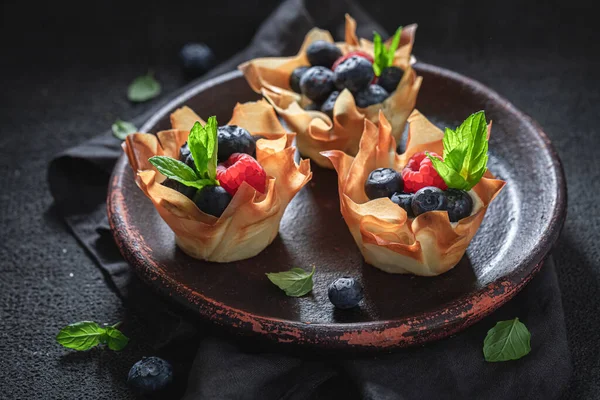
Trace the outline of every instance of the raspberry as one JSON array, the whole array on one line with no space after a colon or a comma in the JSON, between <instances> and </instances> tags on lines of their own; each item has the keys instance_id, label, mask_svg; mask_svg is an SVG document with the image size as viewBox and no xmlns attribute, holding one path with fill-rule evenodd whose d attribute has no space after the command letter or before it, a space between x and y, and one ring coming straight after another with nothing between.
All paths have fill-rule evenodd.
<instances>
[{"instance_id":1,"label":"raspberry","mask_svg":"<svg viewBox=\"0 0 600 400\"><path fill-rule=\"evenodd\" d=\"M266 174L264 170L256 160L251 155L240 153L234 153L223 163L217 165L217 178L224 189L233 196L237 191L239 187L244 181L261 193L265 193L266 183Z\"/></svg>"},{"instance_id":2,"label":"raspberry","mask_svg":"<svg viewBox=\"0 0 600 400\"><path fill-rule=\"evenodd\" d=\"M353 51L343 56L338 58L333 65L331 69L332 69L334 72L337 67L340 64L347 59L353 56L358 56L367 59L371 64L374 62L373 57L366 53L362 51Z\"/></svg>"},{"instance_id":3,"label":"raspberry","mask_svg":"<svg viewBox=\"0 0 600 400\"><path fill-rule=\"evenodd\" d=\"M443 190L447 189L447 185L434 168L431 161L424 152L420 152L413 155L409 160L406 166L402 171L402 175L404 182L404 193L413 193L425 187L434 186ZM429 154L441 160L443 158L436 153L430 152Z\"/></svg>"}]
</instances>

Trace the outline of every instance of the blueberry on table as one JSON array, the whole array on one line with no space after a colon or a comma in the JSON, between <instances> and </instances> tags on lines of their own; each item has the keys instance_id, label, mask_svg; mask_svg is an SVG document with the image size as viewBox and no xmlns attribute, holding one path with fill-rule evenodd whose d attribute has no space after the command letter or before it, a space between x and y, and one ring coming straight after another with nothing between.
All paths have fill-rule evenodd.
<instances>
[{"instance_id":1,"label":"blueberry on table","mask_svg":"<svg viewBox=\"0 0 600 400\"><path fill-rule=\"evenodd\" d=\"M212 68L215 63L215 56L211 49L207 45L200 43L188 43L181 48L180 57L184 73L191 78L201 76Z\"/></svg>"},{"instance_id":2,"label":"blueberry on table","mask_svg":"<svg viewBox=\"0 0 600 400\"><path fill-rule=\"evenodd\" d=\"M235 153L244 153L253 156L255 155L256 147L255 141L250 133L245 129L236 125L227 125L218 127L218 161L227 161L231 155Z\"/></svg>"},{"instance_id":3,"label":"blueberry on table","mask_svg":"<svg viewBox=\"0 0 600 400\"><path fill-rule=\"evenodd\" d=\"M321 111L327 115L332 119L333 119L333 111L335 103L338 97L340 92L338 91L333 91L327 99L322 105L320 109Z\"/></svg>"},{"instance_id":4,"label":"blueberry on table","mask_svg":"<svg viewBox=\"0 0 600 400\"><path fill-rule=\"evenodd\" d=\"M333 72L325 67L318 66L316 67L311 67L305 72L300 81L301 93L314 102L320 103L326 99L334 89L333 76Z\"/></svg>"},{"instance_id":5,"label":"blueberry on table","mask_svg":"<svg viewBox=\"0 0 600 400\"><path fill-rule=\"evenodd\" d=\"M379 198L391 197L395 192L402 192L403 188L403 183L401 175L393 169L389 168L379 168L372 171L369 175L365 183L364 189L367 196L371 200Z\"/></svg>"},{"instance_id":6,"label":"blueberry on table","mask_svg":"<svg viewBox=\"0 0 600 400\"><path fill-rule=\"evenodd\" d=\"M463 218L470 216L473 209L473 201L469 193L463 190L453 189L449 189L445 191L445 196L447 200L447 209L449 218L451 222L456 222Z\"/></svg>"},{"instance_id":7,"label":"blueberry on table","mask_svg":"<svg viewBox=\"0 0 600 400\"><path fill-rule=\"evenodd\" d=\"M387 91L380 86L375 84L371 84L365 89L355 93L354 96L356 105L361 108L365 108L371 105L380 103L384 101L390 95Z\"/></svg>"},{"instance_id":8,"label":"blueberry on table","mask_svg":"<svg viewBox=\"0 0 600 400\"><path fill-rule=\"evenodd\" d=\"M383 88L389 93L394 92L402 78L404 71L396 66L391 66L384 69L378 79L377 84Z\"/></svg>"},{"instance_id":9,"label":"blueberry on table","mask_svg":"<svg viewBox=\"0 0 600 400\"><path fill-rule=\"evenodd\" d=\"M300 80L304 74L309 68L310 67L303 66L296 68L291 74L289 79L289 83L292 90L298 93L301 93L300 84Z\"/></svg>"},{"instance_id":10,"label":"blueberry on table","mask_svg":"<svg viewBox=\"0 0 600 400\"><path fill-rule=\"evenodd\" d=\"M358 305L363 298L363 289L360 282L350 277L343 277L335 280L328 286L328 296L330 301L336 308L343 309L349 309Z\"/></svg>"},{"instance_id":11,"label":"blueberry on table","mask_svg":"<svg viewBox=\"0 0 600 400\"><path fill-rule=\"evenodd\" d=\"M346 88L353 92L357 92L366 88L374 78L373 64L363 57L357 56L352 56L339 64L336 69L334 75L334 82L336 87L340 90Z\"/></svg>"},{"instance_id":12,"label":"blueberry on table","mask_svg":"<svg viewBox=\"0 0 600 400\"><path fill-rule=\"evenodd\" d=\"M447 204L447 199L443 190L433 186L429 186L418 190L414 195L411 206L415 216L422 214L429 211L446 210Z\"/></svg>"},{"instance_id":13,"label":"blueberry on table","mask_svg":"<svg viewBox=\"0 0 600 400\"><path fill-rule=\"evenodd\" d=\"M127 381L129 385L141 393L148 393L157 392L167 387L173 381L173 371L170 363L158 357L143 357L140 361L136 362L132 367L129 372Z\"/></svg>"},{"instance_id":14,"label":"blueberry on table","mask_svg":"<svg viewBox=\"0 0 600 400\"><path fill-rule=\"evenodd\" d=\"M398 205L402 208L407 212L408 217L413 218L415 217L411 206L414 195L411 193L394 193L391 198L392 202Z\"/></svg>"},{"instance_id":15,"label":"blueberry on table","mask_svg":"<svg viewBox=\"0 0 600 400\"><path fill-rule=\"evenodd\" d=\"M196 188L187 186L175 180L168 178L166 180L162 182L162 185L168 187L177 191L181 193L187 197L192 200L195 194L197 189Z\"/></svg>"},{"instance_id":16,"label":"blueberry on table","mask_svg":"<svg viewBox=\"0 0 600 400\"><path fill-rule=\"evenodd\" d=\"M200 210L207 214L217 217L221 216L231 201L232 197L222 186L214 185L206 186L197 191L193 199L194 202Z\"/></svg>"},{"instance_id":17,"label":"blueberry on table","mask_svg":"<svg viewBox=\"0 0 600 400\"><path fill-rule=\"evenodd\" d=\"M319 40L312 43L307 47L306 51L306 55L311 66L320 66L328 68L331 68L334 63L338 58L342 56L342 52L335 44L321 40Z\"/></svg>"}]
</instances>

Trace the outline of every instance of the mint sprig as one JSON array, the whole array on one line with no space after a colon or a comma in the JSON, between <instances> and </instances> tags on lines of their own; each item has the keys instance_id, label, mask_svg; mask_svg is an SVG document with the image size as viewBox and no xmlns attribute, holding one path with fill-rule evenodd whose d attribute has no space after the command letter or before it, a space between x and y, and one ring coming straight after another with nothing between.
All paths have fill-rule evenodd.
<instances>
[{"instance_id":1,"label":"mint sprig","mask_svg":"<svg viewBox=\"0 0 600 400\"><path fill-rule=\"evenodd\" d=\"M380 76L384 69L393 65L395 53L399 45L402 31L402 27L399 27L396 31L392 40L392 41L388 47L383 44L382 37L376 32L374 32L374 59L373 68L376 76Z\"/></svg>"},{"instance_id":2,"label":"mint sprig","mask_svg":"<svg viewBox=\"0 0 600 400\"><path fill-rule=\"evenodd\" d=\"M100 326L95 322L89 321L82 321L70 324L61 329L56 338L58 343L67 348L74 349L80 351L88 350L100 344L105 344L110 349L116 351L120 351L128 344L129 340L124 334L117 329L120 323L110 326L104 328Z\"/></svg>"},{"instance_id":3,"label":"mint sprig","mask_svg":"<svg viewBox=\"0 0 600 400\"><path fill-rule=\"evenodd\" d=\"M287 296L295 297L299 297L304 295L311 291L313 287L313 282L312 278L315 272L315 267L313 267L312 272L309 273L300 268L292 268L291 270L277 273L265 273L270 281L284 291Z\"/></svg>"},{"instance_id":4,"label":"mint sprig","mask_svg":"<svg viewBox=\"0 0 600 400\"><path fill-rule=\"evenodd\" d=\"M531 347L530 343L531 335L528 329L518 318L512 320L500 321L494 327L489 330L484 341L483 353L486 361L491 362L496 362L514 360L522 358L531 351Z\"/></svg>"},{"instance_id":5,"label":"mint sprig","mask_svg":"<svg viewBox=\"0 0 600 400\"><path fill-rule=\"evenodd\" d=\"M208 120L204 127L197 121L192 128L188 140L188 146L193 157L194 161L195 169L191 168L185 163L173 158L165 156L155 156L150 158L149 162L156 167L159 172L169 178L178 181L186 186L201 189L206 186L213 185L219 185L216 174L218 146L217 133L217 121L215 116L211 116Z\"/></svg>"},{"instance_id":6,"label":"mint sprig","mask_svg":"<svg viewBox=\"0 0 600 400\"><path fill-rule=\"evenodd\" d=\"M443 161L437 158L427 154L435 169L448 187L468 191L480 181L487 169L488 153L487 123L483 110L471 115L455 130L446 128L443 139Z\"/></svg>"}]
</instances>

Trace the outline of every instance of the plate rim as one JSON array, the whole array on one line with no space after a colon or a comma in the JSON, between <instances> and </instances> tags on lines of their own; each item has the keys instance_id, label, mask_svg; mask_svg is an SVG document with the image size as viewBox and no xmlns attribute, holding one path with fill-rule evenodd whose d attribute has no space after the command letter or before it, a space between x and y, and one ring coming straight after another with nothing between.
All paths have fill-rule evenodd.
<instances>
[{"instance_id":1,"label":"plate rim","mask_svg":"<svg viewBox=\"0 0 600 400\"><path fill-rule=\"evenodd\" d=\"M427 313L442 315L452 309L464 309L462 319L428 321L427 335L419 334L419 316L410 316L399 319L344 323L308 323L259 315L226 305L172 279L157 265L139 255L128 239L126 226L128 222L124 216L125 200L119 189L125 169L129 167L125 154L121 155L112 173L107 196L107 209L111 231L122 254L133 267L137 274L152 287L221 326L243 333L264 336L281 343L305 344L310 346L329 349L364 349L387 350L415 345L437 340L457 332L475 323L500 307L513 297L532 279L541 268L545 259L549 254L563 227L566 215L567 197L565 177L560 157L546 134L537 122L495 91L475 80L453 71L419 61L414 67L416 71L439 75L443 78L454 80L490 98L519 120L529 125L530 130L538 135L552 159L552 169L558 190L556 201L546 229L539 237L534 251L528 254L523 261L521 267L475 291L433 308ZM139 131L149 131L157 122L200 92L224 82L242 77L242 73L236 70L208 80L178 94L160 106L142 126ZM238 328L249 323L250 330ZM326 335L318 335L324 330L328 331ZM163 285L155 285L158 278Z\"/></svg>"}]
</instances>

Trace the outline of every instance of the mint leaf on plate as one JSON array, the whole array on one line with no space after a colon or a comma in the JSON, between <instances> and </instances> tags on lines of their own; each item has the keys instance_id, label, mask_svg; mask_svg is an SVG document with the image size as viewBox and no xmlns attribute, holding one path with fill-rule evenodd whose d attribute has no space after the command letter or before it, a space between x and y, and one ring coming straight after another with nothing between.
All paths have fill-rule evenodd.
<instances>
[{"instance_id":1,"label":"mint leaf on plate","mask_svg":"<svg viewBox=\"0 0 600 400\"><path fill-rule=\"evenodd\" d=\"M161 90L161 85L155 79L151 73L138 77L130 84L128 88L127 95L129 100L135 102L143 102L154 98L160 94Z\"/></svg>"},{"instance_id":2,"label":"mint leaf on plate","mask_svg":"<svg viewBox=\"0 0 600 400\"><path fill-rule=\"evenodd\" d=\"M471 115L455 130L446 128L442 142L443 146L443 161L428 154L433 166L440 176L450 188L468 191L480 181L487 169L488 153L487 122L483 110Z\"/></svg>"},{"instance_id":3,"label":"mint leaf on plate","mask_svg":"<svg viewBox=\"0 0 600 400\"><path fill-rule=\"evenodd\" d=\"M501 321L496 324L493 328L489 330L484 341L483 353L486 361L491 362L496 362L520 359L526 355L531 351L530 341L531 335L525 325L516 318L512 320Z\"/></svg>"},{"instance_id":4,"label":"mint leaf on plate","mask_svg":"<svg viewBox=\"0 0 600 400\"><path fill-rule=\"evenodd\" d=\"M117 138L124 141L126 137L131 133L135 133L138 129L136 126L129 122L118 119L112 124L112 129L113 135Z\"/></svg>"},{"instance_id":5,"label":"mint leaf on plate","mask_svg":"<svg viewBox=\"0 0 600 400\"><path fill-rule=\"evenodd\" d=\"M104 328L100 326L95 322L89 321L82 321L70 324L61 329L56 338L58 343L67 348L74 349L80 351L91 349L101 343L108 344L108 347L113 350L120 350L126 346L129 340L126 336L121 333L117 328L118 324Z\"/></svg>"},{"instance_id":6,"label":"mint leaf on plate","mask_svg":"<svg viewBox=\"0 0 600 400\"><path fill-rule=\"evenodd\" d=\"M315 267L313 267L312 272L309 273L300 268L292 268L291 270L277 273L265 273L270 281L284 291L288 296L295 297L303 296L312 290L313 286L313 282L312 278L315 271Z\"/></svg>"}]
</instances>

